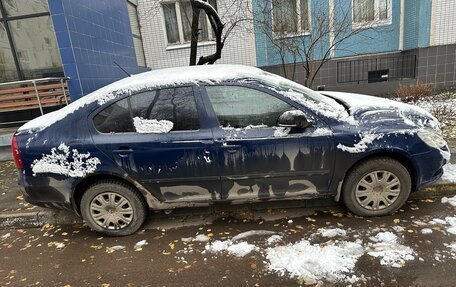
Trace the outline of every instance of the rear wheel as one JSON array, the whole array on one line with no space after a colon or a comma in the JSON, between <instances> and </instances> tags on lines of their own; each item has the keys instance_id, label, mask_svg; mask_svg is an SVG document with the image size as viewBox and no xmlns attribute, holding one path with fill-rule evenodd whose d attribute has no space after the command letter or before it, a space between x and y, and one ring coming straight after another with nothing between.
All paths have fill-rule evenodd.
<instances>
[{"instance_id":1,"label":"rear wheel","mask_svg":"<svg viewBox=\"0 0 456 287\"><path fill-rule=\"evenodd\" d=\"M365 161L352 169L345 179L342 192L343 201L347 207L354 213L361 216L378 216L390 214L400 208L406 201L411 191L412 182L411 177L407 169L399 162L393 159L383 157Z\"/></svg>"},{"instance_id":2,"label":"rear wheel","mask_svg":"<svg viewBox=\"0 0 456 287\"><path fill-rule=\"evenodd\" d=\"M134 188L120 181L110 180L98 182L89 187L84 194L81 201L81 212L84 219L90 227L96 231L108 236L122 236L129 235L137 231L143 224L147 216L147 205L141 194Z\"/></svg>"}]
</instances>

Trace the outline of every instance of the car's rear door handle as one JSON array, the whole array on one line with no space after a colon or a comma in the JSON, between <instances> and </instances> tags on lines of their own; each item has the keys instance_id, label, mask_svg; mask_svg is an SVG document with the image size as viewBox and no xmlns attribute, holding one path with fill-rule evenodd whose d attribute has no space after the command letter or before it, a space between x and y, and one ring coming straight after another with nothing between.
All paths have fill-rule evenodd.
<instances>
[{"instance_id":1,"label":"car's rear door handle","mask_svg":"<svg viewBox=\"0 0 456 287\"><path fill-rule=\"evenodd\" d=\"M120 149L116 150L114 150L112 151L122 157L126 157L133 152L133 149Z\"/></svg>"},{"instance_id":2,"label":"car's rear door handle","mask_svg":"<svg viewBox=\"0 0 456 287\"><path fill-rule=\"evenodd\" d=\"M235 153L242 147L239 145L224 145L223 144L222 149L226 150L229 153Z\"/></svg>"}]
</instances>

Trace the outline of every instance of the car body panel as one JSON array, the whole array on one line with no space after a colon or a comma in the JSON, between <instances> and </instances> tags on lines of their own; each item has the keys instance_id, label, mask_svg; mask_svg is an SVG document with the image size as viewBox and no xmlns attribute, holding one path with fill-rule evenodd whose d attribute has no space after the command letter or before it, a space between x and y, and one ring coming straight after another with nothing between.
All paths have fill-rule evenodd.
<instances>
[{"instance_id":1,"label":"car body panel","mask_svg":"<svg viewBox=\"0 0 456 287\"><path fill-rule=\"evenodd\" d=\"M428 146L418 137L416 131L421 127L411 126L409 118L391 108L364 109L347 107L356 124L325 116L286 96L259 80L252 79L235 81L220 81L216 83L179 83L178 87L193 85L200 122L200 130L159 134L118 133L114 134L101 134L94 128L92 120L96 114L110 104L132 94L125 93L102 103L93 102L39 132L19 131L16 136L24 168L19 174L19 183L27 201L41 206L64 208L78 211L77 192L79 187L90 178L107 176L125 180L137 188L144 196L151 209L167 209L188 206L198 206L219 203L239 203L259 201L337 196L345 176L352 167L363 160L378 155L387 155L408 162L414 174L414 185L417 189L438 179L442 173L442 167L447 161L439 150ZM221 128L205 90L205 85L239 85L263 91L290 104L304 113L312 125L304 130L294 129L281 136L275 135L279 127L253 128L236 131ZM100 160L94 172L83 177L72 177L51 173L32 173L33 164L62 143L71 148ZM360 152L347 152L339 146L352 147L359 143L365 135L371 133L381 136ZM154 89L163 88L157 85Z\"/></svg>"}]
</instances>

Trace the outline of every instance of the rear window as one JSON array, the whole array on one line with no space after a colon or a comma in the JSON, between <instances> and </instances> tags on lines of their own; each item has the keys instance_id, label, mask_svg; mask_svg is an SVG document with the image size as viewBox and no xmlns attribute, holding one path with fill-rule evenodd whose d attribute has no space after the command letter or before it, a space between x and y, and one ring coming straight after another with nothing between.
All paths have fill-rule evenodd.
<instances>
[{"instance_id":1,"label":"rear window","mask_svg":"<svg viewBox=\"0 0 456 287\"><path fill-rule=\"evenodd\" d=\"M132 120L129 108L128 100L127 98L112 104L103 110L95 116L93 120L95 128L102 133L112 133L131 132L135 131Z\"/></svg>"},{"instance_id":2,"label":"rear window","mask_svg":"<svg viewBox=\"0 0 456 287\"><path fill-rule=\"evenodd\" d=\"M200 129L200 124L193 88L191 87L180 87L143 92L117 102L109 106L94 117L94 124L96 129L102 133L114 133L137 132L133 123L133 119L139 119L144 122L156 120L157 121L163 121L172 122L173 125L171 131L192 131ZM157 134L157 131L152 132Z\"/></svg>"}]
</instances>

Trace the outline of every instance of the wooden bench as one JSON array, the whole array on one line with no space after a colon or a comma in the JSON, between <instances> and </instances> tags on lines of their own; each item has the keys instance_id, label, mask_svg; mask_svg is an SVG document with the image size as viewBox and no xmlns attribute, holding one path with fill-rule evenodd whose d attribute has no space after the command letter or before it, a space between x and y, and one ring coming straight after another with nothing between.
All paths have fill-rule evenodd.
<instances>
[{"instance_id":1,"label":"wooden bench","mask_svg":"<svg viewBox=\"0 0 456 287\"><path fill-rule=\"evenodd\" d=\"M39 109L42 115L43 113L43 108L47 107L67 105L70 100L68 93L67 78L46 78L34 80L6 83L0 84L0 112L7 112L31 109Z\"/></svg>"}]
</instances>

